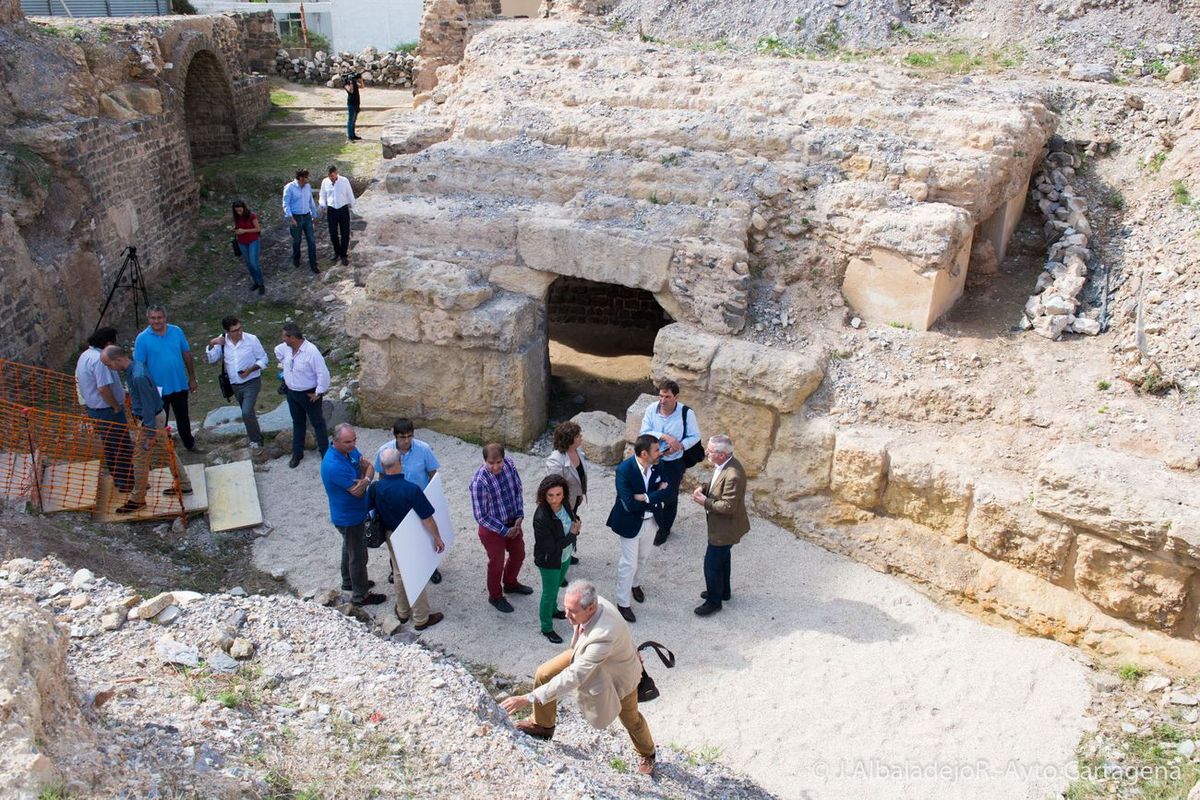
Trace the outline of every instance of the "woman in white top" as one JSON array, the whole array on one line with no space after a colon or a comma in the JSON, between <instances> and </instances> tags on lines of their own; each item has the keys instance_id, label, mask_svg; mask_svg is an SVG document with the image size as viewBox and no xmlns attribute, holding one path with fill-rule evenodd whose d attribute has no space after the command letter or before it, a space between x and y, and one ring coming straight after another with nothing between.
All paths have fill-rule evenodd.
<instances>
[{"instance_id":1,"label":"woman in white top","mask_svg":"<svg viewBox=\"0 0 1200 800\"><path fill-rule=\"evenodd\" d=\"M587 485L586 457L580 447L582 440L581 428L577 423L566 421L556 426L553 435L553 449L546 459L547 474L560 475L567 481L568 489L566 501L567 508L572 517L578 517L580 507L586 503ZM570 564L578 564L578 558L573 555Z\"/></svg>"}]
</instances>

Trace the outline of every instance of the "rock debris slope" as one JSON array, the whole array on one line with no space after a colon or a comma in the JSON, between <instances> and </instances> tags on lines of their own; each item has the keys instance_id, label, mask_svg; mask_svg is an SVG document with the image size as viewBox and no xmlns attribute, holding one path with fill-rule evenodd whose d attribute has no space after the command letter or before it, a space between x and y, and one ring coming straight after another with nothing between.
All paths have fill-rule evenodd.
<instances>
[{"instance_id":1,"label":"rock debris slope","mask_svg":"<svg viewBox=\"0 0 1200 800\"><path fill-rule=\"evenodd\" d=\"M658 778L653 784L619 770L632 761L627 739L615 732L596 732L568 708L561 717L557 745L543 745L516 733L483 687L458 662L419 645L381 639L361 624L317 604L283 597L243 597L176 592L139 602L132 590L82 570L74 573L55 560L16 559L0 565L0 731L0 798L34 798L41 788L59 787L71 798L150 797L258 798L289 796L304 789L323 797L556 798L770 798L770 794L716 766L691 767L664 749Z\"/></svg>"}]
</instances>

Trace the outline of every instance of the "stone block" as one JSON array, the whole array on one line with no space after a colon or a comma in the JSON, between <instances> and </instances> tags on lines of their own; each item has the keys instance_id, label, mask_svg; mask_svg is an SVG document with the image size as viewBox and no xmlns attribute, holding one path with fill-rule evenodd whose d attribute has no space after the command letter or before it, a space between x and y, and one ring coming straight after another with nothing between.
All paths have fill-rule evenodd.
<instances>
[{"instance_id":1,"label":"stone block","mask_svg":"<svg viewBox=\"0 0 1200 800\"><path fill-rule=\"evenodd\" d=\"M488 275L489 281L500 289L518 294L522 294L537 300L544 300L549 287L558 278L556 274L549 272L545 272L514 264L501 264L493 267Z\"/></svg>"},{"instance_id":2,"label":"stone block","mask_svg":"<svg viewBox=\"0 0 1200 800\"><path fill-rule=\"evenodd\" d=\"M1035 508L1044 516L1146 551L1158 550L1167 543L1168 535L1179 540L1172 546L1182 550L1200 546L1200 529L1188 525L1173 531L1175 517L1197 517L1196 498L1200 498L1200 481L1193 475L1171 471L1158 462L1085 444L1064 444L1053 449L1038 466Z\"/></svg>"},{"instance_id":3,"label":"stone block","mask_svg":"<svg viewBox=\"0 0 1200 800\"><path fill-rule=\"evenodd\" d=\"M544 328L544 312L540 303L526 296L508 293L500 293L482 305L463 314L459 323L462 346L492 349L504 352L514 352L528 346Z\"/></svg>"},{"instance_id":4,"label":"stone block","mask_svg":"<svg viewBox=\"0 0 1200 800\"><path fill-rule=\"evenodd\" d=\"M881 248L873 248L869 257L852 259L847 267L842 288L843 294L852 307L865 319L878 324L898 323L911 326L915 330L926 331L962 295L969 262L971 243L969 236L948 269L928 268L897 253Z\"/></svg>"},{"instance_id":5,"label":"stone block","mask_svg":"<svg viewBox=\"0 0 1200 800\"><path fill-rule=\"evenodd\" d=\"M801 498L829 491L835 441L834 426L826 420L805 420L801 414L781 416L775 438L764 471L754 482L753 489L756 504L773 514L788 516L789 507ZM735 449L739 443L735 437Z\"/></svg>"},{"instance_id":6,"label":"stone block","mask_svg":"<svg viewBox=\"0 0 1200 800\"><path fill-rule=\"evenodd\" d=\"M580 426L583 438L582 446L589 460L602 465L614 465L620 463L623 457L625 444L625 431L623 423L611 414L599 411L590 411L575 415L571 420Z\"/></svg>"},{"instance_id":7,"label":"stone block","mask_svg":"<svg viewBox=\"0 0 1200 800\"><path fill-rule=\"evenodd\" d=\"M722 343L722 338L702 331L698 328L682 323L675 323L661 328L656 336L651 371L655 381L670 378L693 389L704 390L708 385L709 371L718 350Z\"/></svg>"},{"instance_id":8,"label":"stone block","mask_svg":"<svg viewBox=\"0 0 1200 800\"><path fill-rule=\"evenodd\" d=\"M1062 577L1073 538L1070 527L1047 519L1034 511L1026 486L990 477L977 485L967 525L967 540L973 547L993 558L1010 562L1053 582Z\"/></svg>"},{"instance_id":9,"label":"stone block","mask_svg":"<svg viewBox=\"0 0 1200 800\"><path fill-rule=\"evenodd\" d=\"M362 340L367 339L382 341L393 338L411 342L420 341L422 336L420 317L421 309L417 307L404 305L395 302L374 300L367 298L362 298L354 300L349 307L345 324L347 333Z\"/></svg>"},{"instance_id":10,"label":"stone block","mask_svg":"<svg viewBox=\"0 0 1200 800\"><path fill-rule=\"evenodd\" d=\"M812 346L800 352L783 350L740 340L723 340L719 346L710 366L709 388L738 400L774 408L782 414L798 410L824 378L825 350Z\"/></svg>"},{"instance_id":11,"label":"stone block","mask_svg":"<svg viewBox=\"0 0 1200 800\"><path fill-rule=\"evenodd\" d=\"M965 541L966 527L973 489L972 480L947 466L930 460L915 449L905 451L892 449L889 453L889 468L882 502L884 510L889 514L911 520L934 530L956 542Z\"/></svg>"},{"instance_id":12,"label":"stone block","mask_svg":"<svg viewBox=\"0 0 1200 800\"><path fill-rule=\"evenodd\" d=\"M397 263L375 267L367 278L366 294L369 299L409 305L431 306L445 310L469 310L479 306L495 294L495 289L486 282L477 270L448 262L410 257Z\"/></svg>"},{"instance_id":13,"label":"stone block","mask_svg":"<svg viewBox=\"0 0 1200 800\"><path fill-rule=\"evenodd\" d=\"M840 432L837 436L831 462L830 491L834 498L866 510L873 510L879 507L889 464L887 444L890 434L884 431L873 431L858 429Z\"/></svg>"},{"instance_id":14,"label":"stone block","mask_svg":"<svg viewBox=\"0 0 1200 800\"><path fill-rule=\"evenodd\" d=\"M756 477L763 469L774 440L777 415L768 408L741 402L723 395L704 394L687 403L695 410L704 444L711 435L722 434L729 436L734 442L735 454L743 465L749 478Z\"/></svg>"},{"instance_id":15,"label":"stone block","mask_svg":"<svg viewBox=\"0 0 1200 800\"><path fill-rule=\"evenodd\" d=\"M655 293L665 287L673 251L670 247L657 245L590 226L578 221L562 219L531 219L518 222L517 237L518 255L526 266L536 270L644 289Z\"/></svg>"},{"instance_id":16,"label":"stone block","mask_svg":"<svg viewBox=\"0 0 1200 800\"><path fill-rule=\"evenodd\" d=\"M1187 602L1187 584L1194 574L1191 570L1147 556L1119 543L1082 533L1078 537L1075 579L1079 593L1108 613L1121 618L1130 619L1160 630L1171 631L1179 621Z\"/></svg>"},{"instance_id":17,"label":"stone block","mask_svg":"<svg viewBox=\"0 0 1200 800\"><path fill-rule=\"evenodd\" d=\"M632 443L640 433L642 422L646 408L658 402L658 395L642 394L629 406L626 412L625 430L624 435L627 442Z\"/></svg>"}]
</instances>

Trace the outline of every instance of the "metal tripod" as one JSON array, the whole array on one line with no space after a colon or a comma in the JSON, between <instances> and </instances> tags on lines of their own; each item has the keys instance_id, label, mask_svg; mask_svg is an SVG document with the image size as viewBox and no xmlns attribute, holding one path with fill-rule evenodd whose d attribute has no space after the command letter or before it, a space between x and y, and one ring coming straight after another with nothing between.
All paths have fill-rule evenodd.
<instances>
[{"instance_id":1,"label":"metal tripod","mask_svg":"<svg viewBox=\"0 0 1200 800\"><path fill-rule=\"evenodd\" d=\"M124 260L111 286L93 332L99 329L118 289L131 289L133 301L133 330L137 330L142 323L142 315L140 310L148 309L150 304L146 286L136 247L128 245L122 253Z\"/></svg>"}]
</instances>

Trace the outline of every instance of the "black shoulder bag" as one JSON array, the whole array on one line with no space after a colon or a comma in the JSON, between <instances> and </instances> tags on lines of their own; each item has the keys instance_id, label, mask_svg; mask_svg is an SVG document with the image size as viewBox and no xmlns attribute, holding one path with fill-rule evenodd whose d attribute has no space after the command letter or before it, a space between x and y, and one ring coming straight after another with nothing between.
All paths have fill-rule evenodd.
<instances>
[{"instance_id":1,"label":"black shoulder bag","mask_svg":"<svg viewBox=\"0 0 1200 800\"><path fill-rule=\"evenodd\" d=\"M641 678L637 690L639 703L652 701L661 695L652 678L647 673L643 662ZM675 657L673 653L660 643L653 641L646 641L637 647L638 653L647 648L652 648L662 662L665 667L669 669L675 667Z\"/></svg>"},{"instance_id":2,"label":"black shoulder bag","mask_svg":"<svg viewBox=\"0 0 1200 800\"><path fill-rule=\"evenodd\" d=\"M683 454L682 460L686 469L702 462L705 457L705 453L704 448L701 442L697 441L694 445L686 449ZM681 439L687 439L687 419L689 408L685 405L682 406L683 428L683 435Z\"/></svg>"},{"instance_id":3,"label":"black shoulder bag","mask_svg":"<svg viewBox=\"0 0 1200 800\"><path fill-rule=\"evenodd\" d=\"M226 369L224 349L224 344L221 345L222 350L219 365L218 383L222 395L226 401L231 401L234 397L234 391Z\"/></svg>"},{"instance_id":4,"label":"black shoulder bag","mask_svg":"<svg viewBox=\"0 0 1200 800\"><path fill-rule=\"evenodd\" d=\"M378 511L375 501L375 484L371 484L368 488L368 508L372 512L365 521L364 536L365 547L372 549L382 547L387 537L380 520Z\"/></svg>"}]
</instances>

